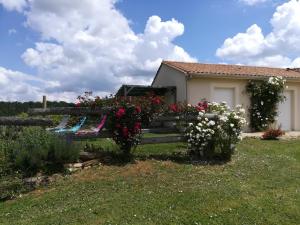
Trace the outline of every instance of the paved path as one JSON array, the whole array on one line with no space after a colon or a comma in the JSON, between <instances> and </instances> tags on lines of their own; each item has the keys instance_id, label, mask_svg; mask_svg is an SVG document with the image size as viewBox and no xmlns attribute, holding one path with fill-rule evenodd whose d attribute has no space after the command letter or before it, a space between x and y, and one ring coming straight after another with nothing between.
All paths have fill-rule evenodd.
<instances>
[{"instance_id":1,"label":"paved path","mask_svg":"<svg viewBox=\"0 0 300 225\"><path fill-rule=\"evenodd\" d=\"M286 132L284 136L280 137L283 139L291 139L300 138L300 131L289 131L291 132ZM253 133L244 133L242 134L243 138L248 137L256 138L260 138L263 134L265 132L255 132Z\"/></svg>"}]
</instances>

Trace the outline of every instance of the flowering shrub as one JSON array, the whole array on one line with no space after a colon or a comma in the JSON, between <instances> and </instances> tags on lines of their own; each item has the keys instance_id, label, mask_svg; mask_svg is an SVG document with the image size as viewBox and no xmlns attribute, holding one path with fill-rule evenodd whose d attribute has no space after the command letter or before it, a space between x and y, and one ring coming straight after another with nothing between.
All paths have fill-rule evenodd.
<instances>
[{"instance_id":1,"label":"flowering shrub","mask_svg":"<svg viewBox=\"0 0 300 225\"><path fill-rule=\"evenodd\" d=\"M77 101L75 104L76 107L89 107L92 109L100 108L104 106L109 106L114 104L114 99L112 95L111 96L107 96L103 98L96 96L94 97L92 92L90 91L86 92L84 94L77 97Z\"/></svg>"},{"instance_id":2,"label":"flowering shrub","mask_svg":"<svg viewBox=\"0 0 300 225\"><path fill-rule=\"evenodd\" d=\"M130 103L140 107L141 109L141 120L143 125L145 126L149 126L152 120L157 116L162 113L163 113L164 109L164 102L162 97L161 96L157 96L152 93L148 93L146 96L134 97L133 96L130 100L129 98Z\"/></svg>"},{"instance_id":3,"label":"flowering shrub","mask_svg":"<svg viewBox=\"0 0 300 225\"><path fill-rule=\"evenodd\" d=\"M194 106L189 104L179 103L174 103L169 105L168 108L168 113L172 113L186 115L197 115L198 113L199 112L204 110L205 111L208 107L208 103L206 100L202 100L204 101L200 101L197 105Z\"/></svg>"},{"instance_id":4,"label":"flowering shrub","mask_svg":"<svg viewBox=\"0 0 300 225\"><path fill-rule=\"evenodd\" d=\"M244 116L245 110L240 107L242 106L237 106L235 110L230 110L226 103L207 103L207 107L200 111L198 117L197 121L194 123L190 123L186 130L186 135L188 143L188 147L190 152L191 153L205 159L219 158L229 160L234 150L234 146L241 138L242 127L247 123ZM207 115L209 112L217 116L213 119L209 119Z\"/></svg>"},{"instance_id":5,"label":"flowering shrub","mask_svg":"<svg viewBox=\"0 0 300 225\"><path fill-rule=\"evenodd\" d=\"M271 128L266 131L265 132L262 136L262 139L267 140L277 140L278 138L279 137L284 135L286 133L279 128L275 129L273 128Z\"/></svg>"},{"instance_id":6,"label":"flowering shrub","mask_svg":"<svg viewBox=\"0 0 300 225\"><path fill-rule=\"evenodd\" d=\"M250 96L251 105L249 109L250 117L250 124L251 128L255 131L259 131L264 130L271 124L275 122L275 119L277 115L277 109L278 103L284 100L283 92L284 88L285 80L281 77L271 77L267 80L261 81L250 81L245 89Z\"/></svg>"},{"instance_id":7,"label":"flowering shrub","mask_svg":"<svg viewBox=\"0 0 300 225\"><path fill-rule=\"evenodd\" d=\"M117 105L131 104L139 107L142 109L141 114L141 119L144 126L148 126L154 117L158 115L164 111L164 102L162 96L157 96L153 93L149 93L144 96L133 96L125 97L109 96L102 98L98 96L94 97L92 96L92 92L85 92L85 94L81 96L78 96L76 106L79 107L89 107L92 109L106 107L114 107Z\"/></svg>"},{"instance_id":8,"label":"flowering shrub","mask_svg":"<svg viewBox=\"0 0 300 225\"><path fill-rule=\"evenodd\" d=\"M107 128L111 133L114 141L119 145L121 150L126 154L130 153L131 148L135 147L139 144L141 137L141 109L139 106L135 106L130 104L124 104L113 107L110 111L108 115L108 121Z\"/></svg>"}]
</instances>

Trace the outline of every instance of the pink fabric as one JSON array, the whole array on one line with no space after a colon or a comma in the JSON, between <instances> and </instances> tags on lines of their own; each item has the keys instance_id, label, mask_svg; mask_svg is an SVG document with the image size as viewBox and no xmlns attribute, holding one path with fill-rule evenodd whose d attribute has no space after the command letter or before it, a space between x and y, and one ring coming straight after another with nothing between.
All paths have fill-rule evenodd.
<instances>
[{"instance_id":1,"label":"pink fabric","mask_svg":"<svg viewBox=\"0 0 300 225\"><path fill-rule=\"evenodd\" d=\"M77 132L76 135L80 135L79 136L81 135L90 134L96 134L100 132L103 128L107 119L107 115L104 115L100 123L97 127L90 130L82 130Z\"/></svg>"},{"instance_id":2,"label":"pink fabric","mask_svg":"<svg viewBox=\"0 0 300 225\"><path fill-rule=\"evenodd\" d=\"M97 129L100 131L103 127L106 121L107 117L107 115L104 115L103 119L102 120L98 126Z\"/></svg>"}]
</instances>

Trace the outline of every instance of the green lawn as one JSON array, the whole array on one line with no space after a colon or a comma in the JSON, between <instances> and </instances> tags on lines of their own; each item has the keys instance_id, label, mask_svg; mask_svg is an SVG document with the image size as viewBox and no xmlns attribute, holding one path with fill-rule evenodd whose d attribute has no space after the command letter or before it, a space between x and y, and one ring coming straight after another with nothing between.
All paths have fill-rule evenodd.
<instances>
[{"instance_id":1,"label":"green lawn","mask_svg":"<svg viewBox=\"0 0 300 225\"><path fill-rule=\"evenodd\" d=\"M48 187L37 190L16 199L0 203L0 224L40 224L44 225L49 224L135 224L139 225L150 224L185 224L189 225L204 224L239 224L260 225L276 224L280 225L299 224L300 220L300 140L288 141L264 141L248 139L238 145L238 149L231 162L221 165L193 165L185 160L184 156L173 152L183 152L186 147L182 144L166 144L142 146L135 150L136 163L121 165L106 165L81 171L63 179Z\"/></svg>"}]
</instances>

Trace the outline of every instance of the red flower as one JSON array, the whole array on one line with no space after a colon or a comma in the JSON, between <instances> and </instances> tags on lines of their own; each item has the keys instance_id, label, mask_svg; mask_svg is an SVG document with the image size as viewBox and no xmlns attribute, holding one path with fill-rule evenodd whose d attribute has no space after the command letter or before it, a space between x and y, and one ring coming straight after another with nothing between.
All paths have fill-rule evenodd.
<instances>
[{"instance_id":1,"label":"red flower","mask_svg":"<svg viewBox=\"0 0 300 225\"><path fill-rule=\"evenodd\" d=\"M208 109L208 102L206 101L204 101L202 105L206 111L207 107Z\"/></svg>"},{"instance_id":2,"label":"red flower","mask_svg":"<svg viewBox=\"0 0 300 225\"><path fill-rule=\"evenodd\" d=\"M136 112L139 113L141 113L141 107L139 106L136 107Z\"/></svg>"},{"instance_id":3,"label":"red flower","mask_svg":"<svg viewBox=\"0 0 300 225\"><path fill-rule=\"evenodd\" d=\"M141 128L141 123L140 122L136 122L134 126L134 132L138 132Z\"/></svg>"},{"instance_id":4,"label":"red flower","mask_svg":"<svg viewBox=\"0 0 300 225\"><path fill-rule=\"evenodd\" d=\"M179 112L180 111L178 106L175 102L173 105L172 103L169 107L170 110L174 112Z\"/></svg>"},{"instance_id":5,"label":"red flower","mask_svg":"<svg viewBox=\"0 0 300 225\"><path fill-rule=\"evenodd\" d=\"M124 108L119 108L117 112L116 111L116 116L117 118L121 118L125 113L126 112Z\"/></svg>"},{"instance_id":6,"label":"red flower","mask_svg":"<svg viewBox=\"0 0 300 225\"><path fill-rule=\"evenodd\" d=\"M80 107L81 103L79 102L75 104L76 107Z\"/></svg>"},{"instance_id":7,"label":"red flower","mask_svg":"<svg viewBox=\"0 0 300 225\"><path fill-rule=\"evenodd\" d=\"M120 127L121 129L121 125L120 124L116 124L116 126L115 127L119 129Z\"/></svg>"},{"instance_id":8,"label":"red flower","mask_svg":"<svg viewBox=\"0 0 300 225\"><path fill-rule=\"evenodd\" d=\"M152 104L157 105L161 104L161 99L158 97L153 97L152 100Z\"/></svg>"},{"instance_id":9,"label":"red flower","mask_svg":"<svg viewBox=\"0 0 300 225\"><path fill-rule=\"evenodd\" d=\"M123 137L128 138L129 134L129 131L127 127L123 127L122 133L123 135Z\"/></svg>"}]
</instances>

